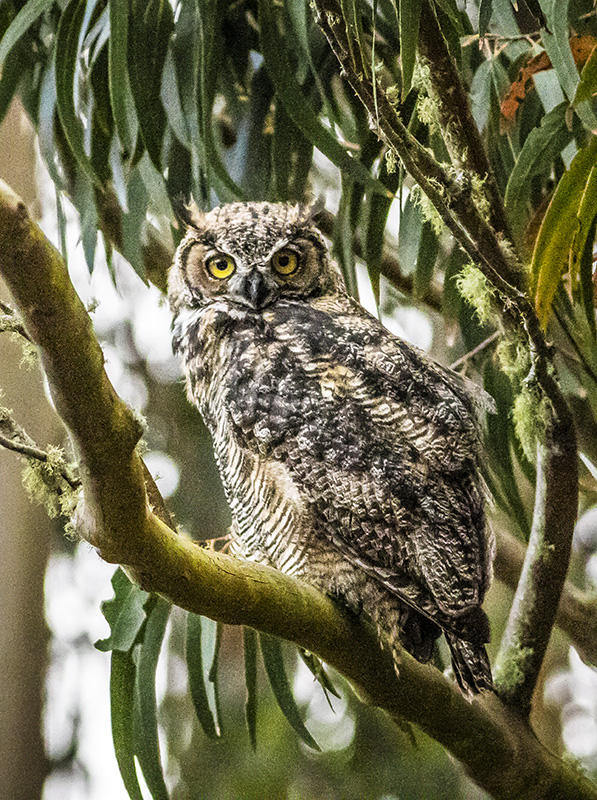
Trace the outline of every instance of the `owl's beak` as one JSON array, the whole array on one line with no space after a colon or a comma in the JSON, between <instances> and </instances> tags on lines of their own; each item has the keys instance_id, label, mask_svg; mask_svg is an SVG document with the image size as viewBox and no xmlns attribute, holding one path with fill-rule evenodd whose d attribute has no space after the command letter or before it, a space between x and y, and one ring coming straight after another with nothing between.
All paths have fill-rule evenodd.
<instances>
[{"instance_id":1,"label":"owl's beak","mask_svg":"<svg viewBox=\"0 0 597 800\"><path fill-rule=\"evenodd\" d=\"M256 309L260 309L269 295L269 292L262 275L257 269L253 269L244 279L241 285L241 292L248 302Z\"/></svg>"}]
</instances>

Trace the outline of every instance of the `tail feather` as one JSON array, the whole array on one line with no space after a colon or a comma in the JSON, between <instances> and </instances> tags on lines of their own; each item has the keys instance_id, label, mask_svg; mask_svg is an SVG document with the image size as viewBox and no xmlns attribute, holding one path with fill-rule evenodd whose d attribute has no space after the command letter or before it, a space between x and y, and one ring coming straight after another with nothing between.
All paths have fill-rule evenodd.
<instances>
[{"instance_id":1,"label":"tail feather","mask_svg":"<svg viewBox=\"0 0 597 800\"><path fill-rule=\"evenodd\" d=\"M482 643L478 643L467 641L448 631L444 631L451 653L453 670L458 684L465 694L472 695L485 691L493 691L493 683L489 661L485 648Z\"/></svg>"}]
</instances>

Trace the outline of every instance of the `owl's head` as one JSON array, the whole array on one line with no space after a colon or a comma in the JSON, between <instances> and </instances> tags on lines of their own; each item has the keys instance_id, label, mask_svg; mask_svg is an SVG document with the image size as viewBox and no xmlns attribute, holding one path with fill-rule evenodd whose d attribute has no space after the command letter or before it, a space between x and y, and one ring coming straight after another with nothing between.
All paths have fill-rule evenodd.
<instances>
[{"instance_id":1,"label":"owl's head","mask_svg":"<svg viewBox=\"0 0 597 800\"><path fill-rule=\"evenodd\" d=\"M174 311L186 307L201 307L217 301L224 301L257 313L281 299L314 297L342 291L343 282L339 270L329 257L326 245L313 221L314 207L263 202L227 204L205 213L192 210L186 217L187 232L177 249L169 280L169 298Z\"/></svg>"}]
</instances>

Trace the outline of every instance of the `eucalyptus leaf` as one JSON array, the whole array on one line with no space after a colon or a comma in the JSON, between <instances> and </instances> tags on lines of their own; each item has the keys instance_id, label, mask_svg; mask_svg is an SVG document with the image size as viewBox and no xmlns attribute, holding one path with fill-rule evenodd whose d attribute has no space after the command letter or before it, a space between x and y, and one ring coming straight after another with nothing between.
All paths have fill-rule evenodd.
<instances>
[{"instance_id":1,"label":"eucalyptus leaf","mask_svg":"<svg viewBox=\"0 0 597 800\"><path fill-rule=\"evenodd\" d=\"M137 729L135 731L135 751L142 771L153 800L168 800L169 794L164 780L159 749L155 683L157 666L171 607L166 600L152 595L146 603L147 615L143 640L137 651L137 665L135 677L135 693Z\"/></svg>"},{"instance_id":2,"label":"eucalyptus leaf","mask_svg":"<svg viewBox=\"0 0 597 800\"><path fill-rule=\"evenodd\" d=\"M200 616L189 612L187 616L186 637L186 658L191 696L197 717L205 734L211 738L219 738L219 732L217 728L213 710L210 704L207 693L205 659L203 648L203 624L211 622Z\"/></svg>"},{"instance_id":3,"label":"eucalyptus leaf","mask_svg":"<svg viewBox=\"0 0 597 800\"><path fill-rule=\"evenodd\" d=\"M77 72L77 62L79 54L79 40L84 32L82 28L86 10L86 0L71 0L61 15L56 37L55 55L56 95L56 105L66 139L73 154L82 169L94 183L100 185L101 181L95 172L84 146L84 130L75 107L74 85Z\"/></svg>"},{"instance_id":4,"label":"eucalyptus leaf","mask_svg":"<svg viewBox=\"0 0 597 800\"><path fill-rule=\"evenodd\" d=\"M483 37L487 33L493 10L492 5L492 0L480 0L479 9L479 20L478 25L480 37Z\"/></svg>"},{"instance_id":5,"label":"eucalyptus leaf","mask_svg":"<svg viewBox=\"0 0 597 800\"><path fill-rule=\"evenodd\" d=\"M128 25L129 5L128 0L109 0L110 29L109 50L109 89L114 120L120 141L123 145L125 158L129 158L134 151L138 125L133 96L131 91L128 68Z\"/></svg>"},{"instance_id":6,"label":"eucalyptus leaf","mask_svg":"<svg viewBox=\"0 0 597 800\"><path fill-rule=\"evenodd\" d=\"M371 176L369 170L357 160L349 156L344 149L330 132L319 120L311 105L307 101L295 79L285 48L285 44L278 32L276 18L272 4L266 0L259 0L259 16L262 53L270 76L274 84L277 94L283 103L288 114L309 140L316 147L347 175L357 181L383 194L387 194L387 190Z\"/></svg>"},{"instance_id":7,"label":"eucalyptus leaf","mask_svg":"<svg viewBox=\"0 0 597 800\"><path fill-rule=\"evenodd\" d=\"M578 229L588 232L597 211L597 183L595 179L595 165L597 161L597 136L593 136L589 143L579 150L572 162L570 168L561 178L543 219L534 248L531 264L531 274L537 312L541 323L544 327L549 317L554 296L562 276L574 260L580 257L586 238L576 236Z\"/></svg>"},{"instance_id":8,"label":"eucalyptus leaf","mask_svg":"<svg viewBox=\"0 0 597 800\"><path fill-rule=\"evenodd\" d=\"M574 101L580 79L570 46L570 32L568 22L568 14L569 0L540 0L541 9L545 16L548 28L542 29L542 42L558 77L562 89L570 102ZM597 118L587 102L582 102L577 105L576 110L584 125L590 130L597 130Z\"/></svg>"},{"instance_id":9,"label":"eucalyptus leaf","mask_svg":"<svg viewBox=\"0 0 597 800\"><path fill-rule=\"evenodd\" d=\"M257 717L257 633L251 628L243 627L244 660L246 693L245 710L245 718L252 748L256 751L257 743L256 725Z\"/></svg>"},{"instance_id":10,"label":"eucalyptus leaf","mask_svg":"<svg viewBox=\"0 0 597 800\"><path fill-rule=\"evenodd\" d=\"M520 236L528 218L526 207L533 189L532 179L537 175L547 173L556 157L573 138L573 131L569 129L566 117L568 104L563 102L543 117L540 127L531 131L526 140L510 175L505 194L505 205L515 237Z\"/></svg>"},{"instance_id":11,"label":"eucalyptus leaf","mask_svg":"<svg viewBox=\"0 0 597 800\"><path fill-rule=\"evenodd\" d=\"M111 657L110 699L112 735L118 767L130 800L144 800L136 773L133 729L136 668L131 652L125 652L113 649Z\"/></svg>"},{"instance_id":12,"label":"eucalyptus leaf","mask_svg":"<svg viewBox=\"0 0 597 800\"><path fill-rule=\"evenodd\" d=\"M331 708L332 708L328 693L340 699L340 694L333 684L327 673L323 664L319 658L314 654L299 647L298 652L302 660L311 672L321 687Z\"/></svg>"},{"instance_id":13,"label":"eucalyptus leaf","mask_svg":"<svg viewBox=\"0 0 597 800\"><path fill-rule=\"evenodd\" d=\"M109 624L111 631L110 636L95 643L97 649L103 651L115 650L124 652L128 652L132 647L145 620L144 605L148 597L148 593L140 589L128 579L123 570L119 566L113 574L111 581L114 592L114 598L102 603L102 612Z\"/></svg>"},{"instance_id":14,"label":"eucalyptus leaf","mask_svg":"<svg viewBox=\"0 0 597 800\"><path fill-rule=\"evenodd\" d=\"M597 46L595 46L592 51L582 70L579 83L574 98L573 103L575 106L584 101L590 100L597 92Z\"/></svg>"},{"instance_id":15,"label":"eucalyptus leaf","mask_svg":"<svg viewBox=\"0 0 597 800\"><path fill-rule=\"evenodd\" d=\"M400 60L402 72L402 98L404 99L410 90L416 57L419 29L419 23L421 15L422 0L400 0L399 9L400 53Z\"/></svg>"},{"instance_id":16,"label":"eucalyptus leaf","mask_svg":"<svg viewBox=\"0 0 597 800\"><path fill-rule=\"evenodd\" d=\"M264 633L260 632L259 637L262 654L267 674L275 697L279 706L287 720L302 740L313 749L320 751L320 748L304 725L292 693L284 664L281 641L277 638Z\"/></svg>"},{"instance_id":17,"label":"eucalyptus leaf","mask_svg":"<svg viewBox=\"0 0 597 800\"><path fill-rule=\"evenodd\" d=\"M160 98L162 74L170 36L173 29L173 13L169 0L129 0L129 20L127 49L130 86L135 105L141 136L152 161L157 169L161 171L161 153L166 121L166 116ZM125 123L122 117L121 126ZM124 137L131 135L127 132Z\"/></svg>"},{"instance_id":18,"label":"eucalyptus leaf","mask_svg":"<svg viewBox=\"0 0 597 800\"><path fill-rule=\"evenodd\" d=\"M0 41L0 69L3 66L7 56L11 53L12 49L27 32L32 25L53 5L54 0L28 0L20 9L4 33Z\"/></svg>"}]
</instances>

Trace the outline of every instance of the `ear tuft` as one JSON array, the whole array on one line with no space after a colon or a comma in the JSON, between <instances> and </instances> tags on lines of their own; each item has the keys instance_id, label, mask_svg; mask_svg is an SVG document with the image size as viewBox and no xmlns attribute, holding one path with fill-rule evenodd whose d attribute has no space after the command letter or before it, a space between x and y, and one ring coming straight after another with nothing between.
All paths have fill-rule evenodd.
<instances>
[{"instance_id":1,"label":"ear tuft","mask_svg":"<svg viewBox=\"0 0 597 800\"><path fill-rule=\"evenodd\" d=\"M325 209L325 202L324 197L320 195L316 199L305 202L298 205L297 222L299 226L309 226L313 225L317 226L317 218Z\"/></svg>"}]
</instances>

